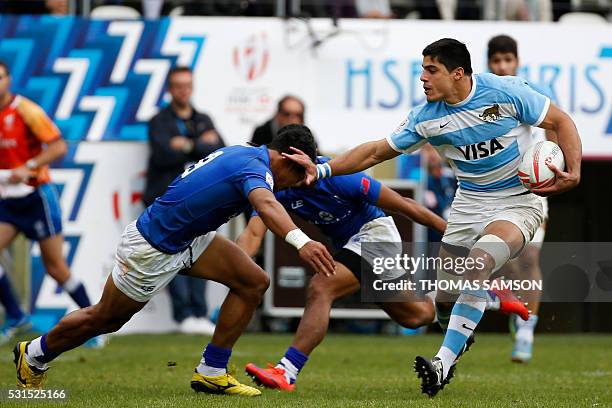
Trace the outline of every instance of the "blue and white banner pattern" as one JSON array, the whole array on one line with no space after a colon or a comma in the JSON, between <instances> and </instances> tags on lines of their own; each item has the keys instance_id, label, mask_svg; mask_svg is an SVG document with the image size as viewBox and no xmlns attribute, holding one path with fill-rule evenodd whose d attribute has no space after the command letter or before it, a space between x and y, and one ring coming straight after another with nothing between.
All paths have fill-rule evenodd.
<instances>
[{"instance_id":1,"label":"blue and white banner pattern","mask_svg":"<svg viewBox=\"0 0 612 408\"><path fill-rule=\"evenodd\" d=\"M120 21L88 20L76 18L59 18L48 16L0 16L0 58L10 65L14 90L38 102L54 119L68 140L146 140L146 121L155 114L162 102L168 70L175 64L194 66L201 52L205 39L204 35L171 37L167 35L170 20Z\"/></svg>"}]
</instances>

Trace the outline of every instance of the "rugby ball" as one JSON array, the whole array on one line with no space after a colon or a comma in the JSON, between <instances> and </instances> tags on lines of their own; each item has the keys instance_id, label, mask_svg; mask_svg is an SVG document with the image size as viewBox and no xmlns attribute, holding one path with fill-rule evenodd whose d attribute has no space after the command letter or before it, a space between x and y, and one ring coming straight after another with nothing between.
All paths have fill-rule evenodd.
<instances>
[{"instance_id":1,"label":"rugby ball","mask_svg":"<svg viewBox=\"0 0 612 408\"><path fill-rule=\"evenodd\" d=\"M537 188L547 187L553 184L555 180L555 175L546 164L551 163L559 169L563 171L565 167L565 162L563 152L557 144L551 141L540 141L529 148L523 155L518 171L518 176L522 184L529 190Z\"/></svg>"}]
</instances>

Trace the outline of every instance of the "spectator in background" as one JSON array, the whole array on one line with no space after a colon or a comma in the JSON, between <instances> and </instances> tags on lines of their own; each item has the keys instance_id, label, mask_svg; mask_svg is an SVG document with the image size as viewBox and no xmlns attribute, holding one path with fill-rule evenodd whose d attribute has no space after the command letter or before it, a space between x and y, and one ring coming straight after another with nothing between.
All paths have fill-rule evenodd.
<instances>
[{"instance_id":1,"label":"spectator in background","mask_svg":"<svg viewBox=\"0 0 612 408\"><path fill-rule=\"evenodd\" d=\"M209 116L196 110L191 104L191 98L193 91L193 75L191 69L184 67L175 67L168 73L168 90L171 96L171 104L153 117L149 123L149 137L150 153L145 191L142 199L146 206L151 205L155 199L163 194L172 180L182 173L185 168L225 145ZM207 308L204 296L206 281L177 275L169 286L172 301L174 318L180 325L180 330L185 333L213 335L215 326L207 318Z\"/></svg>"},{"instance_id":2,"label":"spectator in background","mask_svg":"<svg viewBox=\"0 0 612 408\"><path fill-rule=\"evenodd\" d=\"M256 128L251 139L251 143L257 146L264 145L270 143L280 128L290 124L304 124L305 110L305 106L302 100L295 96L290 95L286 95L277 103L277 110L273 118Z\"/></svg>"}]
</instances>

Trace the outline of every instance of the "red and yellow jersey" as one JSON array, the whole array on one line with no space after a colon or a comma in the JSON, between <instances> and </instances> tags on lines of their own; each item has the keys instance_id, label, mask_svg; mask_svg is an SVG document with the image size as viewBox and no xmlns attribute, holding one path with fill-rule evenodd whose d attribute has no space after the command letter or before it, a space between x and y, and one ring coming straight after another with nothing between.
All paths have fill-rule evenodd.
<instances>
[{"instance_id":1,"label":"red and yellow jersey","mask_svg":"<svg viewBox=\"0 0 612 408\"><path fill-rule=\"evenodd\" d=\"M11 103L0 111L0 169L12 169L24 165L28 160L37 156L43 150L43 144L47 144L59 139L61 135L59 130L39 105L20 95L15 95ZM28 184L35 186L41 185L50 181L48 166L44 165L37 169L35 173L35 179Z\"/></svg>"}]
</instances>

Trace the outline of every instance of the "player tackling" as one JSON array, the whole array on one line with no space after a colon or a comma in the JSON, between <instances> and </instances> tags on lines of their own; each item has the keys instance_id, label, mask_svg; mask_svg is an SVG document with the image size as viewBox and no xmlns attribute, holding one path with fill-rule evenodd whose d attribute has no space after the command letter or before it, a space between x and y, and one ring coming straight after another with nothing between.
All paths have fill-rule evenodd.
<instances>
[{"instance_id":1,"label":"player tackling","mask_svg":"<svg viewBox=\"0 0 612 408\"><path fill-rule=\"evenodd\" d=\"M438 279L460 279L473 284L474 289L445 294L438 291L436 301L437 315L442 327L447 326L442 346L432 360L419 356L414 360L423 393L434 396L445 384L452 366L481 319L485 308L486 291L474 287L502 267L508 260L519 255L525 244L531 241L544 216L540 197L560 193L578 186L580 179L581 144L576 127L570 117L550 102L549 98L533 90L523 79L511 76L499 77L493 74L472 74L470 55L464 43L446 37L429 45L423 51L423 71L421 78L427 101L413 109L398 129L385 139L362 144L326 163L316 165L298 152L289 156L307 168L306 184L310 184L317 179L361 171L403 153L411 153L428 142L450 163L459 181L459 188L455 196L439 257L464 256L483 260L483 267L470 269L460 276L449 270L438 270ZM531 130L532 125L555 131L566 162L567 171L549 166L556 176L555 184L529 192L522 186L516 174L521 157L520 135Z\"/></svg>"},{"instance_id":2,"label":"player tackling","mask_svg":"<svg viewBox=\"0 0 612 408\"><path fill-rule=\"evenodd\" d=\"M335 272L332 257L323 245L310 239L296 227L283 207L274 197L274 191L295 185L304 178L304 169L280 155L290 151L290 146L302 149L314 160L316 150L314 140L307 127L292 124L280 130L276 139L268 146L256 147L234 146L218 150L187 169L171 183L167 191L142 213L138 219L126 227L117 250L114 268L106 283L101 299L98 304L78 310L64 317L50 332L29 342L24 341L17 344L14 351L18 385L26 388L41 387L50 362L61 354L78 346L96 335L117 331L178 273L219 282L227 286L230 290L222 306L214 334L206 348L191 380L193 390L217 394L260 395L260 390L239 383L226 369L233 346L248 323L269 284L269 277L237 245L214 233L217 228L252 205L268 228L283 238L297 249L301 258L320 274L331 275Z\"/></svg>"}]
</instances>

